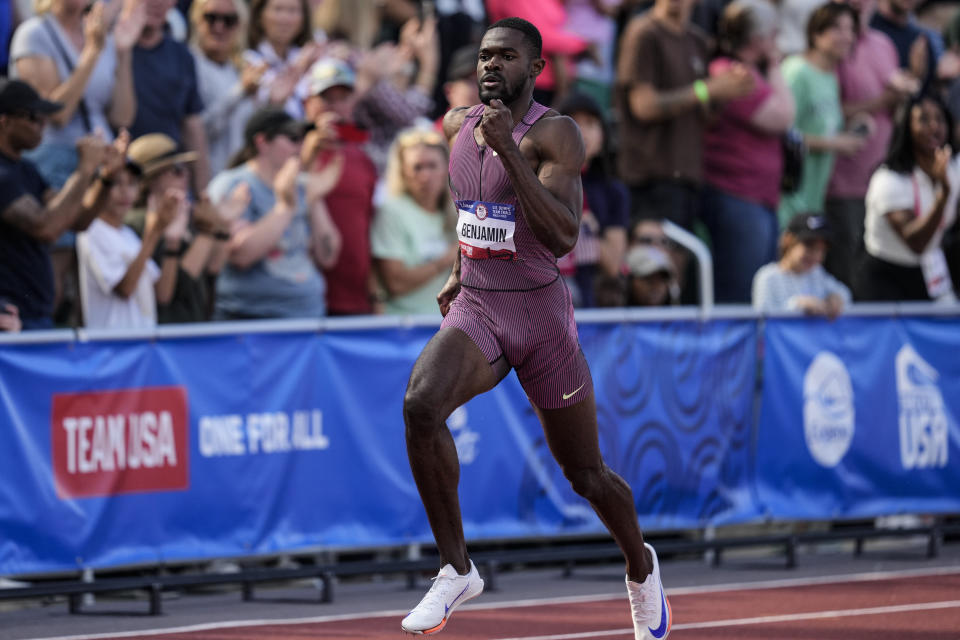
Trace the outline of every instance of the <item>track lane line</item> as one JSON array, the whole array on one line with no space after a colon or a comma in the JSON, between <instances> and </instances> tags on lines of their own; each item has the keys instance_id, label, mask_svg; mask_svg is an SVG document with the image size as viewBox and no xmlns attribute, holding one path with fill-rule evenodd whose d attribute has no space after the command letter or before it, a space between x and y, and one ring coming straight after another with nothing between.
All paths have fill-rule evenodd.
<instances>
[{"instance_id":1,"label":"track lane line","mask_svg":"<svg viewBox=\"0 0 960 640\"><path fill-rule=\"evenodd\" d=\"M820 611L792 614L788 614L708 621L672 625L671 631L732 627L750 625L838 618L910 612L915 611L960 608L960 600L863 608ZM535 636L525 636L509 638L501 638L495 640L571 640L607 637L634 633L632 628Z\"/></svg>"}]
</instances>

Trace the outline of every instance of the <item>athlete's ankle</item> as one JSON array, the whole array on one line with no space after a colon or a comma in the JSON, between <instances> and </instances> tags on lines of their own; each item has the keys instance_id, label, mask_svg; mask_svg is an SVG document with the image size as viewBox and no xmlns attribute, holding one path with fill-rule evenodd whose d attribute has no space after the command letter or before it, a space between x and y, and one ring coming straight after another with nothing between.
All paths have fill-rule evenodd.
<instances>
[{"instance_id":1,"label":"athlete's ankle","mask_svg":"<svg viewBox=\"0 0 960 640\"><path fill-rule=\"evenodd\" d=\"M653 560L652 555L644 544L641 548L641 558L635 564L628 561L627 566L627 576L629 580L637 583L641 585L653 571Z\"/></svg>"}]
</instances>

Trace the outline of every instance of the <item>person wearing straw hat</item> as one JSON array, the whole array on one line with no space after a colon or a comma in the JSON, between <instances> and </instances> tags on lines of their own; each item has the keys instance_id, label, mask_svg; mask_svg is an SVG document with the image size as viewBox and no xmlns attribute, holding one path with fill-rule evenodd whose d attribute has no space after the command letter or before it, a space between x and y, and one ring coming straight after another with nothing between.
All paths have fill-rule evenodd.
<instances>
[{"instance_id":1,"label":"person wearing straw hat","mask_svg":"<svg viewBox=\"0 0 960 640\"><path fill-rule=\"evenodd\" d=\"M173 225L186 203L186 190L170 187L147 213L142 239L123 222L137 198L143 173L142 165L128 157L124 167L106 182L108 197L88 229L78 234L77 241L81 305L85 327L101 329L128 329L149 328L157 325L157 303L163 304L172 299L177 277L178 251L172 247L179 242L182 231ZM159 246L163 249L161 267L150 258Z\"/></svg>"},{"instance_id":2,"label":"person wearing straw hat","mask_svg":"<svg viewBox=\"0 0 960 640\"><path fill-rule=\"evenodd\" d=\"M214 206L207 195L203 193L194 203L184 198L174 221L167 230L167 241L156 248L154 259L159 265L169 258L167 252L176 257L177 271L176 286L170 301L159 301L157 316L159 324L204 321L212 314L212 293L216 278L226 258L226 247L232 221L238 217L249 201L249 195L244 186L219 206ZM127 215L126 222L142 235L145 219L155 210L169 188L189 192L189 166L197 160L196 152L180 150L175 141L165 134L154 133L139 137L130 144L129 157L141 168L143 176L136 207Z\"/></svg>"}]
</instances>

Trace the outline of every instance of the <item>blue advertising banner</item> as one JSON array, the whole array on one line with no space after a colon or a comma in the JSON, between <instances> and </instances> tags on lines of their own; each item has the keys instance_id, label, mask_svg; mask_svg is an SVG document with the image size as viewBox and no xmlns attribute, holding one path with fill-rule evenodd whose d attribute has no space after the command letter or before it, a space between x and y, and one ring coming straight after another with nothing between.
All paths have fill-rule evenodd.
<instances>
[{"instance_id":1,"label":"blue advertising banner","mask_svg":"<svg viewBox=\"0 0 960 640\"><path fill-rule=\"evenodd\" d=\"M848 317L831 322L807 319L771 319L766 322L761 415L757 431L757 492L767 515L775 518L818 519L866 517L898 513L939 513L960 511L960 361L960 324L956 318Z\"/></svg>"},{"instance_id":2,"label":"blue advertising banner","mask_svg":"<svg viewBox=\"0 0 960 640\"><path fill-rule=\"evenodd\" d=\"M389 545L433 539L407 464L401 401L412 364L436 327L246 333L158 339L0 345L0 429L6 445L0 449L0 576L291 551L320 547ZM758 514L750 483L751 405L755 379L755 321L581 324L581 342L595 378L601 447L608 463L631 483L643 526L657 528L692 527L746 520ZM460 489L466 535L471 539L598 533L605 531L587 503L574 494L549 453L539 423L513 373L495 389L458 408L448 421L462 465Z\"/></svg>"}]
</instances>

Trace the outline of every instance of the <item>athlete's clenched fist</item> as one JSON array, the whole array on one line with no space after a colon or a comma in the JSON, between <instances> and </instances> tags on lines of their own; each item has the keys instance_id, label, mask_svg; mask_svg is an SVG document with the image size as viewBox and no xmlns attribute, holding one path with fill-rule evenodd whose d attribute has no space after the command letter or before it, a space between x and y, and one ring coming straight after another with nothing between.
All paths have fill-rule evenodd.
<instances>
[{"instance_id":1,"label":"athlete's clenched fist","mask_svg":"<svg viewBox=\"0 0 960 640\"><path fill-rule=\"evenodd\" d=\"M496 152L503 153L512 142L513 120L511 111L498 99L492 99L489 104L485 106L479 127L482 135L487 145Z\"/></svg>"}]
</instances>

